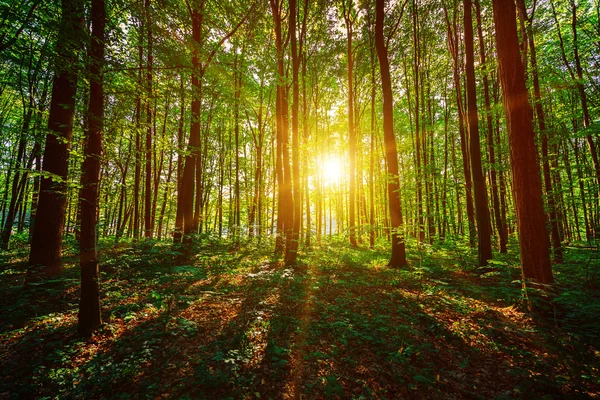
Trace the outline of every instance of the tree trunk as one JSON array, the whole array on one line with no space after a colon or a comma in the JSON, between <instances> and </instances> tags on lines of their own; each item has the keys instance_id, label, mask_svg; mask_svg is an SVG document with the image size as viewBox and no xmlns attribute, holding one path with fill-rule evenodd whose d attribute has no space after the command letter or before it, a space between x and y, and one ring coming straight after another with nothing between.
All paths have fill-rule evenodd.
<instances>
[{"instance_id":1,"label":"tree trunk","mask_svg":"<svg viewBox=\"0 0 600 400\"><path fill-rule=\"evenodd\" d=\"M472 5L471 0L463 0L464 10L464 34L466 58L467 95L468 127L469 148L474 191L475 209L477 225L479 265L486 265L492 257L489 207L487 203L487 191L482 167L478 120L478 115L476 97L476 86L474 66L474 46L472 20Z\"/></svg>"},{"instance_id":2,"label":"tree trunk","mask_svg":"<svg viewBox=\"0 0 600 400\"><path fill-rule=\"evenodd\" d=\"M194 233L194 192L195 184L196 163L200 162L199 158L200 148L200 114L201 82L203 74L203 70L200 63L199 56L201 43L201 33L203 20L204 2L201 2L201 9L192 9L192 16L193 39L195 44L192 57L192 87L193 93L191 105L191 118L190 135L188 145L188 153L185 158L181 187L181 191L178 195L178 208L181 207L183 216L183 239L185 244L189 244L191 240L190 234ZM200 198L200 194L196 193L197 198Z\"/></svg>"},{"instance_id":3,"label":"tree trunk","mask_svg":"<svg viewBox=\"0 0 600 400\"><path fill-rule=\"evenodd\" d=\"M449 46L453 61L453 77L458 111L459 127L459 132L463 165L463 170L465 181L465 189L467 214L469 237L469 242L472 247L475 243L475 225L474 210L472 194L472 187L471 172L468 149L465 134L465 128L464 124L465 118L465 112L462 99L462 93L460 79L460 73L458 44L459 34L458 36L457 12L455 9L452 25L446 9L444 7L444 12L447 25L447 33ZM460 232L462 228L461 218L459 218ZM457 197L458 204L460 204Z\"/></svg>"},{"instance_id":4,"label":"tree trunk","mask_svg":"<svg viewBox=\"0 0 600 400\"><path fill-rule=\"evenodd\" d=\"M555 262L562 263L562 249L556 210L556 200L552 185L549 155L549 133L546 128L546 124L545 113L542 105L541 92L538 73L536 50L531 22L527 23L527 39L530 51L531 73L533 82L535 113L536 115L542 142L542 158L544 185L548 202L548 215L550 220L551 234L551 239ZM526 10L524 0L517 0L518 7L525 14Z\"/></svg>"},{"instance_id":5,"label":"tree trunk","mask_svg":"<svg viewBox=\"0 0 600 400\"><path fill-rule=\"evenodd\" d=\"M185 123L184 119L185 117L185 101L184 80L183 73L180 77L180 91L181 95L180 114L178 129L178 145L177 168L177 201L175 227L173 235L173 239L175 243L181 242L183 234L183 207L180 206L180 202L183 198L182 194L183 178L183 163L184 139L183 135ZM223 157L221 153L219 157Z\"/></svg>"},{"instance_id":6,"label":"tree trunk","mask_svg":"<svg viewBox=\"0 0 600 400\"><path fill-rule=\"evenodd\" d=\"M146 115L146 127L145 168L144 228L144 238L151 238L153 233L151 220L152 212L152 123L152 75L153 51L152 22L150 17L151 11L150 0L145 0L147 31L148 50L147 57L147 72L146 76L147 84Z\"/></svg>"},{"instance_id":7,"label":"tree trunk","mask_svg":"<svg viewBox=\"0 0 600 400\"><path fill-rule=\"evenodd\" d=\"M500 79L503 92L503 102L508 124L508 133L513 181L513 193L516 207L523 276L527 279L532 279L545 284L553 282L549 250L549 244L542 198L542 187L535 143L531 108L529 104L523 66L520 58L519 41L517 33L515 5L513 0L493 0L493 7Z\"/></svg>"},{"instance_id":8,"label":"tree trunk","mask_svg":"<svg viewBox=\"0 0 600 400\"><path fill-rule=\"evenodd\" d=\"M501 214L500 199L498 191L497 167L495 153L493 123L493 119L489 89L489 74L487 68L485 46L483 35L481 13L479 0L475 0L476 13L480 53L480 62L483 67L483 75L484 97L486 113L487 131L487 139L490 169L490 177L493 205L495 223L498 234L499 249L500 253L507 253L507 243L508 239L505 224Z\"/></svg>"},{"instance_id":9,"label":"tree trunk","mask_svg":"<svg viewBox=\"0 0 600 400\"><path fill-rule=\"evenodd\" d=\"M58 56L52 90L52 97L48 122L49 132L46 136L43 165L44 177L41 182L39 202L32 240L29 262L30 266L43 266L45 275L53 275L62 272L61 254L62 250L62 237L65 223L66 197L69 151L72 133L78 74L76 66L83 43L80 39L73 39L82 35L83 15L83 5L81 0L62 0L62 17L57 46ZM36 273L32 269L30 274Z\"/></svg>"},{"instance_id":10,"label":"tree trunk","mask_svg":"<svg viewBox=\"0 0 600 400\"><path fill-rule=\"evenodd\" d=\"M347 71L347 81L348 89L347 100L349 151L349 239L352 247L357 247L355 214L356 198L356 137L354 123L354 101L353 78L353 25L351 5L347 6L345 1L343 1L343 11L347 37L347 60L348 64Z\"/></svg>"},{"instance_id":11,"label":"tree trunk","mask_svg":"<svg viewBox=\"0 0 600 400\"><path fill-rule=\"evenodd\" d=\"M370 116L370 149L369 172L369 201L370 205L369 214L369 223L370 227L369 232L369 248L373 249L375 244L375 236L376 232L375 225L375 195L374 172L375 156L374 152L375 142L375 98L376 94L375 69L375 57L372 43L370 43L371 80L370 107L371 105Z\"/></svg>"},{"instance_id":12,"label":"tree trunk","mask_svg":"<svg viewBox=\"0 0 600 400\"><path fill-rule=\"evenodd\" d=\"M376 5L376 20L375 31L376 49L379 61L382 82L383 102L383 112L385 151L387 163L389 207L391 216L392 240L392 254L388 265L391 267L402 267L407 265L405 250L402 216L399 193L398 166L398 162L396 144L394 133L393 118L393 98L390 75L388 56L388 52L383 32L384 28L384 6L385 0L377 0Z\"/></svg>"},{"instance_id":13,"label":"tree trunk","mask_svg":"<svg viewBox=\"0 0 600 400\"><path fill-rule=\"evenodd\" d=\"M292 69L292 104L291 108L292 116L292 146L291 151L292 155L293 195L293 201L288 205L290 213L293 217L293 223L290 237L286 239L286 244L285 265L293 265L296 261L299 241L300 227L302 218L301 199L302 201L299 153L300 152L299 139L299 74L300 60L299 56L296 30L297 20L297 7L296 0L289 0L289 23L288 30L290 37ZM284 149L284 161L285 159L285 147Z\"/></svg>"},{"instance_id":14,"label":"tree trunk","mask_svg":"<svg viewBox=\"0 0 600 400\"><path fill-rule=\"evenodd\" d=\"M92 26L92 38L89 52L90 94L88 121L88 129L84 152L81 181L81 227L80 250L81 280L81 294L78 317L78 331L80 335L88 336L102 324L100 309L99 290L99 273L98 254L96 246L97 212L98 202L100 166L102 147L104 104L103 77L105 10L104 0L93 0L91 12Z\"/></svg>"},{"instance_id":15,"label":"tree trunk","mask_svg":"<svg viewBox=\"0 0 600 400\"><path fill-rule=\"evenodd\" d=\"M285 79L284 66L284 56L283 41L281 29L282 22L281 11L282 4L277 0L270 0L271 7L275 25L277 60L277 71L278 75L277 90L277 105L276 109L277 117L277 145L278 151L277 168L278 172L277 177L279 188L278 211L277 223L278 225L278 236L285 235L285 240L286 256L292 253L287 251L292 244L293 226L293 213L294 201L292 193L292 180L289 156L288 139L288 104ZM276 245L276 251L283 251L283 242L281 237Z\"/></svg>"}]
</instances>

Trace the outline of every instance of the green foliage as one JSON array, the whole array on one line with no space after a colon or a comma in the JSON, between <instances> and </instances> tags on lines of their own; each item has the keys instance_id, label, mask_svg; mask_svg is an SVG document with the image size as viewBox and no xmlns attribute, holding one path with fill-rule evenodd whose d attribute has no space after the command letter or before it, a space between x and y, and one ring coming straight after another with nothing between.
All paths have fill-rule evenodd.
<instances>
[{"instance_id":1,"label":"green foliage","mask_svg":"<svg viewBox=\"0 0 600 400\"><path fill-rule=\"evenodd\" d=\"M600 306L585 266L591 255L588 248L568 247L565 262L555 267L558 284L550 291L529 287L524 298L515 253L500 257L485 270L476 267L470 251L463 247L464 258L457 258L454 246L410 246L411 264L407 269L388 269L384 251L348 248L344 241L335 239L302 251L303 264L286 270L261 246L214 240L194 243L195 253L184 263L171 244L158 241L143 243L126 242L101 250L101 279L104 325L92 338L83 341L75 336L77 293L77 268L68 263L64 275L27 286L18 286L2 296L1 325L0 341L9 355L0 361L4 377L0 392L9 391L17 397L96 397L111 391L113 398L155 397L159 396L201 398L275 398L289 392L289 382L297 382L297 390L306 397L361 398L422 395L435 398L441 393L478 393L487 397L522 397L569 396L597 389L597 345L600 332L596 316ZM1 283L24 280L24 264L13 261L7 273L0 275ZM490 380L477 378L482 371L497 378Z\"/></svg>"}]
</instances>

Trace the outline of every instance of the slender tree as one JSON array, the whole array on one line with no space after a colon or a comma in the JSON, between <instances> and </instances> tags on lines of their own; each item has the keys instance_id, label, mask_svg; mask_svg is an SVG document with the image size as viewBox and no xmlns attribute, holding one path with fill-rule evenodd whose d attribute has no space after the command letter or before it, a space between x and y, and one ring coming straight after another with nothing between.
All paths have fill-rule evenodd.
<instances>
[{"instance_id":1,"label":"slender tree","mask_svg":"<svg viewBox=\"0 0 600 400\"><path fill-rule=\"evenodd\" d=\"M84 159L82 167L81 186L81 225L80 248L81 282L81 293L78 317L78 330L81 335L88 336L102 324L99 296L99 273L98 253L96 245L97 239L97 215L104 115L103 65L104 61L105 35L105 5L104 0L93 0L91 10L92 34L89 54L90 94L88 116L88 130L84 150Z\"/></svg>"},{"instance_id":2,"label":"slender tree","mask_svg":"<svg viewBox=\"0 0 600 400\"><path fill-rule=\"evenodd\" d=\"M464 34L466 62L467 98L467 111L469 152L473 182L478 241L478 247L479 265L487 265L488 261L492 258L491 239L491 230L490 217L487 199L487 190L482 165L479 132L478 115L476 95L476 88L474 64L474 45L472 11L472 4L471 0L463 0L464 10Z\"/></svg>"},{"instance_id":3,"label":"slender tree","mask_svg":"<svg viewBox=\"0 0 600 400\"><path fill-rule=\"evenodd\" d=\"M145 179L144 202L144 238L151 238L153 233L151 220L152 212L152 207L151 203L152 195L152 133L152 80L153 74L152 70L153 62L153 39L151 15L151 4L150 0L145 0L147 41L147 62L146 83L147 87L146 110L146 127L145 150Z\"/></svg>"},{"instance_id":4,"label":"slender tree","mask_svg":"<svg viewBox=\"0 0 600 400\"><path fill-rule=\"evenodd\" d=\"M393 121L393 97L388 56L388 51L387 42L384 36L385 0L376 0L375 42L377 54L379 61L382 84L383 100L383 124L384 132L385 152L387 163L387 187L392 233L392 254L388 265L391 267L402 267L407 265L403 232L402 210L400 203L398 168L398 160Z\"/></svg>"}]
</instances>

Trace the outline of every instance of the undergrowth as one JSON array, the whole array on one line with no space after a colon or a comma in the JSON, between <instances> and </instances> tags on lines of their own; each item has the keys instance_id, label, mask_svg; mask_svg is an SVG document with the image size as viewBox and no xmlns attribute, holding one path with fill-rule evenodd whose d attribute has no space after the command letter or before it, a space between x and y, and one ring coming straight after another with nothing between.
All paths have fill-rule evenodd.
<instances>
[{"instance_id":1,"label":"undergrowth","mask_svg":"<svg viewBox=\"0 0 600 400\"><path fill-rule=\"evenodd\" d=\"M408 241L409 268L397 269L387 268L387 243L378 243L374 250L350 248L343 237L335 237L301 250L297 266L286 268L272 252L274 245L270 240L232 241L205 235L195 239L193 246L184 250L164 241L130 242L106 238L101 241L101 293L104 324L94 336L84 341L76 336L79 273L74 243L67 249L64 273L56 278L24 285L27 247L22 239L11 251L0 255L0 302L0 398L288 398L300 396L304 398L591 398L600 396L600 294L600 264L596 249L577 245L566 247L565 262L553 267L557 283L549 290L536 289L522 282L514 242L508 254L497 254L488 267L478 268L474 251L464 244L450 241L428 245Z\"/></svg>"}]
</instances>

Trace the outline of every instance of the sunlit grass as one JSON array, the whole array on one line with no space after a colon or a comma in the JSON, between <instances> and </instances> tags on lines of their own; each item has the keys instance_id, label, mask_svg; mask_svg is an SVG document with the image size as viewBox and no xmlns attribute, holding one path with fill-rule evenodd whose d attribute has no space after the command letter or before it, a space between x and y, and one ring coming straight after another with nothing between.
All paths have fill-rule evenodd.
<instances>
[{"instance_id":1,"label":"sunlit grass","mask_svg":"<svg viewBox=\"0 0 600 400\"><path fill-rule=\"evenodd\" d=\"M555 267L561 290L549 306L541 297L535 314L531 314L522 293L516 254L500 257L490 270L477 270L473 250L463 246L418 245L408 238L410 266L404 269L387 269L386 242L378 242L375 250L349 248L344 237L335 237L309 249L301 248L299 267L285 269L272 255L272 243L262 244L206 241L194 243L194 253L185 261L168 242L105 244L101 252L101 291L104 325L91 339L83 341L75 335L78 289L78 263L68 262L63 275L53 282L23 288L24 266L19 250L11 255L10 273L0 275L0 282L10 291L3 295L0 365L6 378L0 389L20 396L99 397L109 391L124 397L191 397L210 398L273 397L392 396L437 398L440 393L477 392L490 397L505 393L519 393L533 397L551 392L567 395L583 391L591 394L599 388L598 376L600 327L597 320L600 301L594 294L594 265L585 269L590 256L586 249L568 248L566 263ZM539 300L530 293L530 302Z\"/></svg>"}]
</instances>

